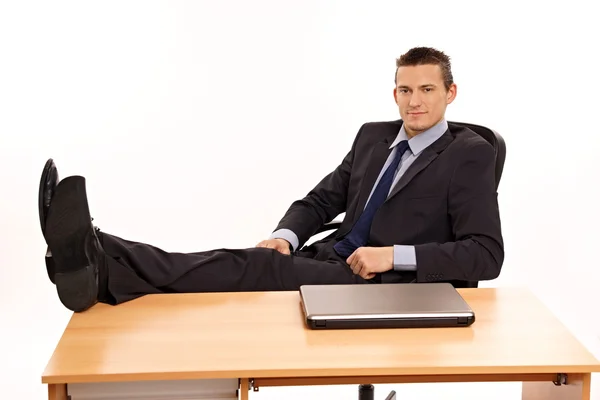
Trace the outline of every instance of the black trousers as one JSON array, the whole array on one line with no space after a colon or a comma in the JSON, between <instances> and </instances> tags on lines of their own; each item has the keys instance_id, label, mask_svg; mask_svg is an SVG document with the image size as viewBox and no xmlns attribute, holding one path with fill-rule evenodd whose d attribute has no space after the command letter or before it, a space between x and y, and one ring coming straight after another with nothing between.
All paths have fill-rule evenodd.
<instances>
[{"instance_id":1,"label":"black trousers","mask_svg":"<svg viewBox=\"0 0 600 400\"><path fill-rule=\"evenodd\" d=\"M195 253L173 253L164 251L152 245L130 241L99 231L99 237L106 254L105 275L101 280L101 302L116 305L147 294L166 293L227 292L250 291L279 291L298 290L302 284L361 284L377 282L377 279L368 281L353 273L349 266L333 249L334 241L324 242L308 247L306 251L300 251L290 255L284 255L275 250L262 248L234 249L220 249Z\"/></svg>"}]
</instances>

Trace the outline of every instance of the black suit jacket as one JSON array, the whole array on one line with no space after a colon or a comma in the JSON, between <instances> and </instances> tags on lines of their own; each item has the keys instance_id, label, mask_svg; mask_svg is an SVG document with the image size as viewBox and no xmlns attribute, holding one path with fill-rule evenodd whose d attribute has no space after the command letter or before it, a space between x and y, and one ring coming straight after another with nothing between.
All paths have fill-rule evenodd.
<instances>
[{"instance_id":1,"label":"black suit jacket","mask_svg":"<svg viewBox=\"0 0 600 400\"><path fill-rule=\"evenodd\" d=\"M494 149L487 141L472 131L449 122L447 131L434 143L424 150L401 178L375 216L372 224L368 246L415 245L417 268L416 282L491 280L498 276L503 263L504 253L494 171L495 163ZM317 248L327 243L331 251L332 241L338 241L349 232L362 211L372 188L390 152L389 147L398 134L403 121L365 123L360 129L349 152L338 167L328 175L304 198L293 203L277 227L291 229L298 237L301 247L323 225L342 213L346 213L340 229L316 244ZM383 275L393 277L397 272L392 271Z\"/></svg>"}]
</instances>

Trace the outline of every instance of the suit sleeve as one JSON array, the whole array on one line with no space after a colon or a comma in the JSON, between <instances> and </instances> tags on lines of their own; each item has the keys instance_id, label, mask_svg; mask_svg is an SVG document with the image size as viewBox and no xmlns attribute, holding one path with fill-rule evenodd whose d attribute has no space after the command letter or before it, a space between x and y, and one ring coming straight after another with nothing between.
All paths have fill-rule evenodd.
<instances>
[{"instance_id":1,"label":"suit sleeve","mask_svg":"<svg viewBox=\"0 0 600 400\"><path fill-rule=\"evenodd\" d=\"M417 282L423 282L458 280L477 281L494 279L499 276L504 257L504 251L495 181L495 157L493 148L487 143L478 142L466 149L462 158L455 169L450 183L448 197L448 212L455 241L444 243L428 243L415 246L417 265Z\"/></svg>"},{"instance_id":2,"label":"suit sleeve","mask_svg":"<svg viewBox=\"0 0 600 400\"><path fill-rule=\"evenodd\" d=\"M357 143L365 125L363 125L357 134L351 149L334 171L327 175L302 199L293 202L279 223L275 231L283 229L293 232L298 238L297 248L301 248L316 231L324 224L330 222L337 216L346 211L349 182Z\"/></svg>"}]
</instances>

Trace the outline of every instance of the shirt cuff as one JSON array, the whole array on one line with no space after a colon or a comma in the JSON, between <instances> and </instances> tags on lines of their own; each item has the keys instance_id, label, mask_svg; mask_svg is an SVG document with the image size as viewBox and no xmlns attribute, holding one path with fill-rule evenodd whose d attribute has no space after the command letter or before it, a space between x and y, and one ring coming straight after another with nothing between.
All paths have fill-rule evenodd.
<instances>
[{"instance_id":1,"label":"shirt cuff","mask_svg":"<svg viewBox=\"0 0 600 400\"><path fill-rule=\"evenodd\" d=\"M417 267L416 262L416 252L414 246L400 245L394 245L393 268L396 271L416 271Z\"/></svg>"},{"instance_id":2,"label":"shirt cuff","mask_svg":"<svg viewBox=\"0 0 600 400\"><path fill-rule=\"evenodd\" d=\"M288 229L280 229L274 232L273 232L269 238L270 239L283 239L287 241L291 244L292 248L292 251L296 251L299 244L299 240L296 234L292 231Z\"/></svg>"}]
</instances>

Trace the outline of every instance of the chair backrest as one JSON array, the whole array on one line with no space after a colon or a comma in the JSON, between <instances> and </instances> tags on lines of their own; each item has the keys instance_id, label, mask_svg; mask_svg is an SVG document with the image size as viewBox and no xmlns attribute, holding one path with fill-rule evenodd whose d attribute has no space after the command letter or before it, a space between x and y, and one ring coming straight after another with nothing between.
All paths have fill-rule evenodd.
<instances>
[{"instance_id":1,"label":"chair backrest","mask_svg":"<svg viewBox=\"0 0 600 400\"><path fill-rule=\"evenodd\" d=\"M498 188L502 175L506 154L506 147L504 139L499 133L489 128L483 126L470 123L456 122L452 121L451 123L468 128L475 132L491 144L494 148L496 156L495 167L495 173L496 189Z\"/></svg>"},{"instance_id":2,"label":"chair backrest","mask_svg":"<svg viewBox=\"0 0 600 400\"><path fill-rule=\"evenodd\" d=\"M451 123L467 128L468 128L478 134L492 145L495 151L495 179L496 189L498 188L502 175L506 154L506 146L503 137L497 132L489 128L479 125L470 123L456 122L452 121ZM456 287L461 287L474 288L478 287L478 281L456 281L452 283Z\"/></svg>"}]
</instances>

